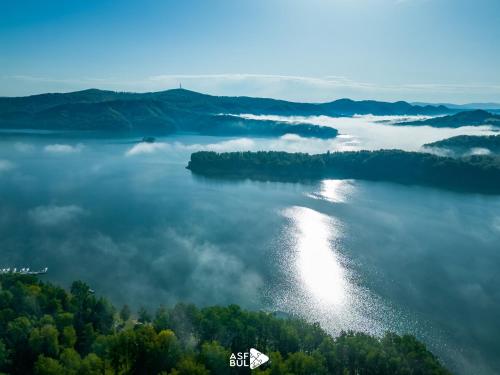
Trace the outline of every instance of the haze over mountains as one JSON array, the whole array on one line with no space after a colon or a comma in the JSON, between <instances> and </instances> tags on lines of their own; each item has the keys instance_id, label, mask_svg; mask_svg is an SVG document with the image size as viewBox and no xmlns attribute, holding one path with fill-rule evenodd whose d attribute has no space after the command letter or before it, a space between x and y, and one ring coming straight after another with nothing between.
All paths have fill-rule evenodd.
<instances>
[{"instance_id":1,"label":"haze over mountains","mask_svg":"<svg viewBox=\"0 0 500 375\"><path fill-rule=\"evenodd\" d=\"M306 136L313 132L316 137L330 137L334 136L331 130L308 126L286 125L270 121L266 122L243 119L232 116L221 116L221 114L262 114L296 116L324 115L336 117L368 114L379 115L441 115L457 112L444 106L414 105L401 101L392 103L368 100L364 101L355 101L348 99L342 99L326 103L299 103L265 98L212 96L183 89L176 89L157 92L141 93L119 92L91 89L68 93L52 93L22 97L0 97L0 129L84 130L143 132L162 134L168 134L178 132L192 132L204 134L231 135L235 134L276 135L290 132Z\"/></svg>"}]
</instances>

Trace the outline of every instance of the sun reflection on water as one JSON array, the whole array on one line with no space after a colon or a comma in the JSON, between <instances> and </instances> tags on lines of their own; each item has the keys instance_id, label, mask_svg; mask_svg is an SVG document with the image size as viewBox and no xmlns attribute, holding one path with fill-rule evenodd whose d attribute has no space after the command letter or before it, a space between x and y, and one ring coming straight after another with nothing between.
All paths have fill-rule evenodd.
<instances>
[{"instance_id":1,"label":"sun reflection on water","mask_svg":"<svg viewBox=\"0 0 500 375\"><path fill-rule=\"evenodd\" d=\"M308 196L315 199L323 199L329 201L333 203L343 203L347 201L353 192L353 180L338 180L326 179L321 182L321 186L320 191L309 194Z\"/></svg>"},{"instance_id":2,"label":"sun reflection on water","mask_svg":"<svg viewBox=\"0 0 500 375\"><path fill-rule=\"evenodd\" d=\"M296 235L297 269L303 283L306 287L320 302L325 303L334 304L340 306L346 303L346 296L349 286L346 280L346 271L340 262L338 254L332 251L330 247L330 242L331 238L336 236L339 229L337 225L330 225L328 218L318 212L305 208L294 208L289 213L294 221L297 229Z\"/></svg>"},{"instance_id":3,"label":"sun reflection on water","mask_svg":"<svg viewBox=\"0 0 500 375\"><path fill-rule=\"evenodd\" d=\"M344 229L342 223L336 219L309 208L294 206L284 210L283 215L289 219L289 224L283 234L281 262L289 279L287 291L276 298L276 306L279 310L303 317L311 321L320 322L324 328L333 333L338 333L342 330L355 330L378 334L382 333L385 329L380 319L387 314L380 300L359 284L349 268L349 262L341 253Z\"/></svg>"}]
</instances>

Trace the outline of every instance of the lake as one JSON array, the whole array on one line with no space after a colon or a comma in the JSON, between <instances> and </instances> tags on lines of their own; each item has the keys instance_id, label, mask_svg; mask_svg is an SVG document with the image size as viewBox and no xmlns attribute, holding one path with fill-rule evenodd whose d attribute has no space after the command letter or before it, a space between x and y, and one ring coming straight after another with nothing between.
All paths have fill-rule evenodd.
<instances>
[{"instance_id":1,"label":"lake","mask_svg":"<svg viewBox=\"0 0 500 375\"><path fill-rule=\"evenodd\" d=\"M319 152L330 150L397 148L417 150L425 143L460 134L492 134L489 128L440 129L390 126L395 119L366 117L348 119L312 118L297 120L337 127L342 135L336 140L305 139L289 135L278 139L201 137L186 135L159 139L156 143L138 143L136 139L61 133L4 132L0 134L0 267L49 267L48 274L40 277L67 286L75 279L85 280L97 293L107 296L117 305L153 308L182 301L205 305L237 303L247 308L279 311L317 321L332 334L351 329L378 335L387 330L417 335L453 370L462 374L500 374L500 345L497 339L500 328L500 196L455 193L432 188L353 180L326 180L308 184L219 180L195 176L185 169L191 152L203 149L220 151L274 149L292 151Z\"/></svg>"}]
</instances>

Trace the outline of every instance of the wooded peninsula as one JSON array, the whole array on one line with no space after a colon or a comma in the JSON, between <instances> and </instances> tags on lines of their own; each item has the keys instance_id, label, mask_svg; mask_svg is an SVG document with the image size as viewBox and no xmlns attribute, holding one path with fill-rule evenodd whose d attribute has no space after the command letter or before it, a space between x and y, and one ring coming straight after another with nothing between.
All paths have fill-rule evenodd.
<instances>
[{"instance_id":1,"label":"wooded peninsula","mask_svg":"<svg viewBox=\"0 0 500 375\"><path fill-rule=\"evenodd\" d=\"M396 150L379 150L375 151L330 152L323 154L290 153L273 151L220 153L205 151L193 153L187 167L194 173L213 177L236 178L247 178L259 180L286 181L314 180L328 178L347 178L394 182L403 184L426 185L460 191L500 194L500 158L495 156L477 155L460 158L442 157L434 154Z\"/></svg>"}]
</instances>

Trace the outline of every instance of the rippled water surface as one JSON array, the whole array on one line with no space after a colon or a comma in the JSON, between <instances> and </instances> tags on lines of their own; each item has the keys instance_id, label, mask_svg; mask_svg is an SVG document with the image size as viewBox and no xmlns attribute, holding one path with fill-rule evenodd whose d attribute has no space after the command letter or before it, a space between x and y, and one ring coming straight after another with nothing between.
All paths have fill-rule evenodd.
<instances>
[{"instance_id":1,"label":"rippled water surface","mask_svg":"<svg viewBox=\"0 0 500 375\"><path fill-rule=\"evenodd\" d=\"M500 310L500 197L455 193L429 188L353 180L328 180L307 184L217 180L194 176L184 168L192 151L209 148L216 151L270 149L315 152L337 149L395 147L416 150L424 143L462 133L489 133L491 129L402 129L373 123L374 118L353 119L310 118L339 128L343 136L333 141L307 140L293 136L271 139L192 137L164 138L153 144L136 143L133 139L92 138L71 134L0 134L0 266L50 267L44 278L67 285L74 279L86 280L99 294L107 295L117 304L151 307L183 301L204 305L238 303L245 307L281 311L319 322L333 334L350 328L379 335L387 330L412 333L424 340L453 369L462 374L500 373L498 334Z\"/></svg>"}]
</instances>

